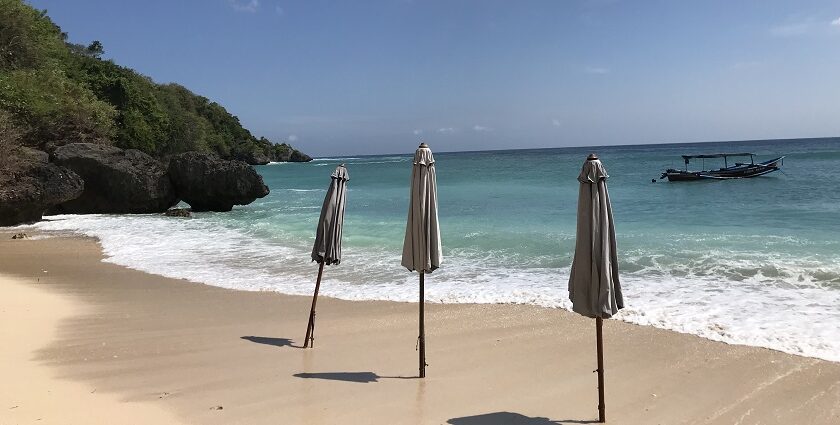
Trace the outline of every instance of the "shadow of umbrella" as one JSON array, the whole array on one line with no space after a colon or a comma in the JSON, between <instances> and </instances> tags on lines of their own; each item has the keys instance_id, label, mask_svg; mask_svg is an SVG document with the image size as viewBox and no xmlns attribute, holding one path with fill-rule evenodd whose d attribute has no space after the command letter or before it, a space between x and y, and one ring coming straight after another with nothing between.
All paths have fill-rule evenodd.
<instances>
[{"instance_id":1,"label":"shadow of umbrella","mask_svg":"<svg viewBox=\"0 0 840 425\"><path fill-rule=\"evenodd\" d=\"M292 347L297 347L293 343L291 339L283 338L266 337L256 336L243 336L240 338L254 343L283 347L287 346Z\"/></svg>"},{"instance_id":2,"label":"shadow of umbrella","mask_svg":"<svg viewBox=\"0 0 840 425\"><path fill-rule=\"evenodd\" d=\"M308 379L319 379L343 381L350 382L365 383L378 382L379 377L376 373L370 372L326 372L324 373L299 373L292 375L296 377Z\"/></svg>"},{"instance_id":3,"label":"shadow of umbrella","mask_svg":"<svg viewBox=\"0 0 840 425\"><path fill-rule=\"evenodd\" d=\"M323 372L321 373L299 373L292 375L296 377L307 379L319 379L363 383L379 382L379 379L417 379L417 377L387 376L380 376L373 372Z\"/></svg>"},{"instance_id":4,"label":"shadow of umbrella","mask_svg":"<svg viewBox=\"0 0 840 425\"><path fill-rule=\"evenodd\" d=\"M555 421L542 417L529 417L521 414L510 412L495 412L486 414L451 419L447 421L448 424L455 425L552 425L597 423L597 421L573 420L563 420Z\"/></svg>"}]
</instances>

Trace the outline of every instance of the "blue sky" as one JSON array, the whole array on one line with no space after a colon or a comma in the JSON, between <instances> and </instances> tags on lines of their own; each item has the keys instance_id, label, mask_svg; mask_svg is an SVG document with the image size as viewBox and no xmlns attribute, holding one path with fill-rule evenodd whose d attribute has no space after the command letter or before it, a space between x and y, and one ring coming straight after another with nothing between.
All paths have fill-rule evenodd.
<instances>
[{"instance_id":1,"label":"blue sky","mask_svg":"<svg viewBox=\"0 0 840 425\"><path fill-rule=\"evenodd\" d=\"M256 135L286 141L315 156L410 152L422 138L439 151L832 136L840 136L840 1L624 1L618 0L474 1L368 0L364 1L274 0L159 0L128 1L96 0L31 0L33 6L46 10L77 44L102 40L108 57L162 82L176 82L227 107Z\"/></svg>"}]
</instances>

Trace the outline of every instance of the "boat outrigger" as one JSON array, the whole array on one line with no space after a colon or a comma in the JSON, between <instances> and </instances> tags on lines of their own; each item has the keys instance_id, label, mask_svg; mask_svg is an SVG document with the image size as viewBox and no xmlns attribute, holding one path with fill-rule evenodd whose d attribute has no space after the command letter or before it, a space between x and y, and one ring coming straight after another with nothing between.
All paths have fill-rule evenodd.
<instances>
[{"instance_id":1,"label":"boat outrigger","mask_svg":"<svg viewBox=\"0 0 840 425\"><path fill-rule=\"evenodd\" d=\"M718 153L720 154L696 155L682 155L685 163L685 170L668 169L661 175L660 179L668 178L669 181L686 181L710 179L735 179L755 177L778 171L783 163L784 156L755 164L753 153ZM705 159L714 159L717 158L724 158L724 168L716 169L705 170ZM688 171L688 165L691 159L699 159L703 160L703 170L699 171ZM745 157L750 156L750 163L745 163L735 162L733 166L728 166L728 157Z\"/></svg>"}]
</instances>

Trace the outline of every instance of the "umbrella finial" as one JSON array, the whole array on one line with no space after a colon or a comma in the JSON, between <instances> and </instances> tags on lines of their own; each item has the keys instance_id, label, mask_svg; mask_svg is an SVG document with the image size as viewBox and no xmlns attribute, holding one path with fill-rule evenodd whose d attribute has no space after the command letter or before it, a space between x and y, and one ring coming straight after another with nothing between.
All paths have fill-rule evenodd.
<instances>
[{"instance_id":1,"label":"umbrella finial","mask_svg":"<svg viewBox=\"0 0 840 425\"><path fill-rule=\"evenodd\" d=\"M425 142L421 142L419 146L419 148L429 148L429 147Z\"/></svg>"},{"instance_id":2,"label":"umbrella finial","mask_svg":"<svg viewBox=\"0 0 840 425\"><path fill-rule=\"evenodd\" d=\"M599 158L597 154L595 153L590 153L587 158L587 160L598 160Z\"/></svg>"}]
</instances>

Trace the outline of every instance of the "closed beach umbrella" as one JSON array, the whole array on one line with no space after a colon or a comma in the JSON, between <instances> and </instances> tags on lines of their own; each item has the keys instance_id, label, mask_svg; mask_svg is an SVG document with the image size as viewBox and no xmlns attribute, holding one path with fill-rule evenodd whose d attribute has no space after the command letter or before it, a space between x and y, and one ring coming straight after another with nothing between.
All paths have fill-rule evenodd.
<instances>
[{"instance_id":1,"label":"closed beach umbrella","mask_svg":"<svg viewBox=\"0 0 840 425\"><path fill-rule=\"evenodd\" d=\"M437 210L437 195L435 167L432 152L425 143L421 143L414 156L412 173L409 209L401 264L410 271L417 271L419 275L419 336L418 340L419 354L419 374L421 378L425 376L425 365L424 296L424 273L431 273L439 267L441 260L441 243Z\"/></svg>"},{"instance_id":2,"label":"closed beach umbrella","mask_svg":"<svg viewBox=\"0 0 840 425\"><path fill-rule=\"evenodd\" d=\"M580 183L577 217L577 230L575 252L569 280L569 295L574 311L584 316L596 319L596 340L598 368L599 406L599 422L605 422L602 319L611 317L624 307L619 279L614 222L606 181L608 175L596 154L590 154L583 166L578 179Z\"/></svg>"},{"instance_id":3,"label":"closed beach umbrella","mask_svg":"<svg viewBox=\"0 0 840 425\"><path fill-rule=\"evenodd\" d=\"M311 342L314 347L314 329L315 311L324 265L339 264L341 259L341 244L346 198L346 183L349 179L349 175L344 164L340 164L331 175L331 181L322 206L321 213L316 232L316 236L311 255L312 261L319 263L319 269L303 348L308 348Z\"/></svg>"}]
</instances>

